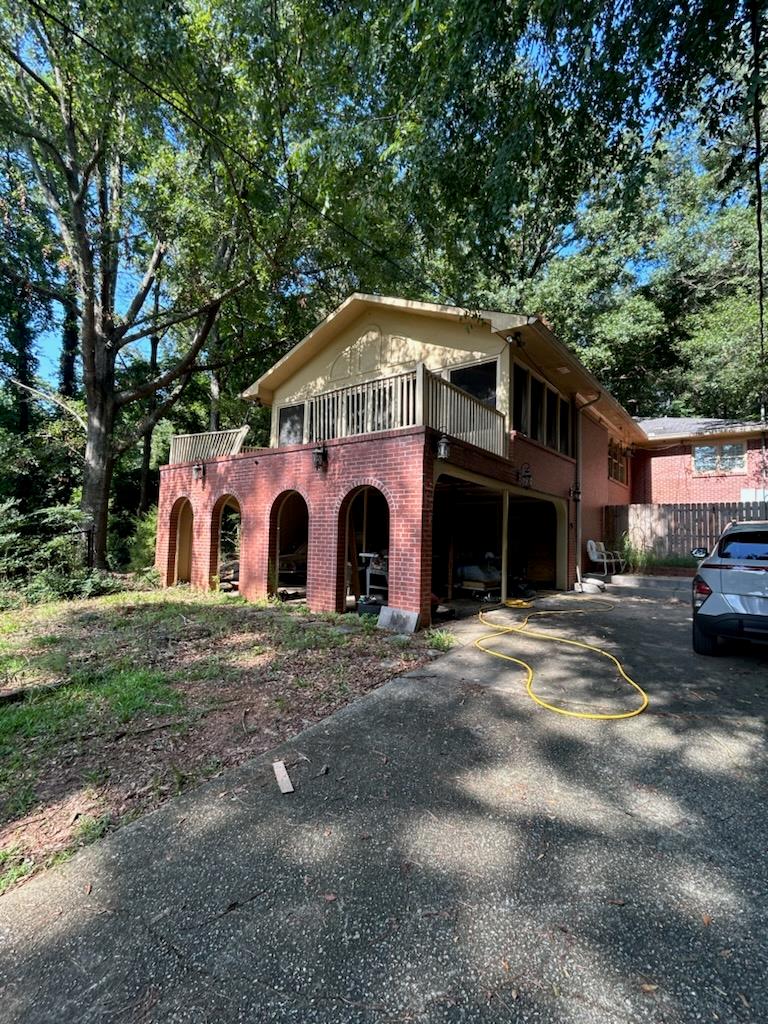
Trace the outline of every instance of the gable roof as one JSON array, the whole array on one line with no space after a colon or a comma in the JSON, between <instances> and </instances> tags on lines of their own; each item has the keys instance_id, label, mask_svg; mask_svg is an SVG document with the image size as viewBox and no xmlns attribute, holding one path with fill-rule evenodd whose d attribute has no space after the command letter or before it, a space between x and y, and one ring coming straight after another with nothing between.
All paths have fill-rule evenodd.
<instances>
[{"instance_id":1,"label":"gable roof","mask_svg":"<svg viewBox=\"0 0 768 1024\"><path fill-rule=\"evenodd\" d=\"M367 308L389 308L425 316L456 320L474 319L488 323L493 331L510 331L526 325L531 318L524 316L485 310L474 311L459 307L400 298L355 292L346 299L254 383L242 393L242 398L271 400L272 393L302 365L325 348L340 331L355 319Z\"/></svg>"},{"instance_id":2,"label":"gable roof","mask_svg":"<svg viewBox=\"0 0 768 1024\"><path fill-rule=\"evenodd\" d=\"M275 390L325 347L366 309L392 309L421 316L459 321L471 320L487 324L492 332L510 341L518 333L527 353L535 358L535 365L548 372L554 384L560 374L572 374L571 381L575 386L570 390L589 402L593 414L610 425L629 442L642 443L646 434L624 408L583 365L574 353L563 344L541 318L493 310L471 310L467 308L395 297L355 292L346 299L253 384L242 393L242 398L271 404Z\"/></svg>"},{"instance_id":3,"label":"gable roof","mask_svg":"<svg viewBox=\"0 0 768 1024\"><path fill-rule=\"evenodd\" d=\"M766 425L753 421L697 417L658 417L660 418L638 419L638 424L650 440L682 440L700 437L754 434L766 431Z\"/></svg>"}]
</instances>

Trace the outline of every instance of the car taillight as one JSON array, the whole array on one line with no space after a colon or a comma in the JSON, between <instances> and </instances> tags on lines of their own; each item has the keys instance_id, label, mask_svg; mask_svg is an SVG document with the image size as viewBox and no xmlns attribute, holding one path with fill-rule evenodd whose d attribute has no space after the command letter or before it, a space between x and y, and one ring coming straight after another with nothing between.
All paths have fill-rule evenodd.
<instances>
[{"instance_id":1,"label":"car taillight","mask_svg":"<svg viewBox=\"0 0 768 1024\"><path fill-rule=\"evenodd\" d=\"M700 608L705 601L712 593L712 589L702 577L696 576L693 581L693 605L695 609Z\"/></svg>"}]
</instances>

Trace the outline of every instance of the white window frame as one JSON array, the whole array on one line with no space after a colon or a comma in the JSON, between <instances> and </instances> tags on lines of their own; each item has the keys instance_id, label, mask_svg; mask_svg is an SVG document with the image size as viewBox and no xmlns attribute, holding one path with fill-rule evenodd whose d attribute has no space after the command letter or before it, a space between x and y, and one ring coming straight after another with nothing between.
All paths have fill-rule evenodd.
<instances>
[{"instance_id":1,"label":"white window frame","mask_svg":"<svg viewBox=\"0 0 768 1024\"><path fill-rule=\"evenodd\" d=\"M526 395L525 423L523 429L518 432L535 443L540 444L548 450L567 458L572 458L570 451L573 441L572 406L570 397L564 394L545 378L525 363L513 357L512 362L512 370L510 378L510 422L514 422L514 398L515 394L514 381L515 367L518 366L529 374ZM542 410L542 429L543 439L538 440L531 435L531 382L534 378L544 386L544 400ZM555 429L555 443L554 448L547 443L547 420L546 413L548 392L555 395L557 399L557 409ZM565 452L561 451L560 442L561 400L565 402L568 409L568 443L569 451Z\"/></svg>"},{"instance_id":2,"label":"white window frame","mask_svg":"<svg viewBox=\"0 0 768 1024\"><path fill-rule=\"evenodd\" d=\"M693 475L698 477L715 476L748 475L748 447L746 441L718 441L707 443L701 442L691 444L691 462ZM696 450L700 448L711 448L716 450L716 468L711 470L702 470L696 468ZM741 463L738 468L724 468L721 461L722 449L726 446L740 446L742 450Z\"/></svg>"},{"instance_id":3,"label":"white window frame","mask_svg":"<svg viewBox=\"0 0 768 1024\"><path fill-rule=\"evenodd\" d=\"M609 436L608 449L608 477L612 482L627 486L629 482L629 462L624 445L620 442ZM613 467L616 462L620 465L624 477L614 475L613 471Z\"/></svg>"},{"instance_id":4,"label":"white window frame","mask_svg":"<svg viewBox=\"0 0 768 1024\"><path fill-rule=\"evenodd\" d=\"M496 369L496 385L495 389L496 401L493 408L498 409L498 398L500 382L500 357L497 355L473 360L444 367L435 372L439 374L441 378L452 384L451 373L458 370L468 369L474 366L478 366L490 363L495 363Z\"/></svg>"}]
</instances>

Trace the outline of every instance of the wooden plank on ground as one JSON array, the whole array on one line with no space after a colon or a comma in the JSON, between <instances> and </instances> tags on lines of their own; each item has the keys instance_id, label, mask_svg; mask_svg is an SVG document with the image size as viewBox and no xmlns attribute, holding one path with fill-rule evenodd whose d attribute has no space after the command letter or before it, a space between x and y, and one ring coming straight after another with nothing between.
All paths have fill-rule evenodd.
<instances>
[{"instance_id":1,"label":"wooden plank on ground","mask_svg":"<svg viewBox=\"0 0 768 1024\"><path fill-rule=\"evenodd\" d=\"M286 794L294 792L294 789L283 760L273 762L273 770L281 793Z\"/></svg>"}]
</instances>

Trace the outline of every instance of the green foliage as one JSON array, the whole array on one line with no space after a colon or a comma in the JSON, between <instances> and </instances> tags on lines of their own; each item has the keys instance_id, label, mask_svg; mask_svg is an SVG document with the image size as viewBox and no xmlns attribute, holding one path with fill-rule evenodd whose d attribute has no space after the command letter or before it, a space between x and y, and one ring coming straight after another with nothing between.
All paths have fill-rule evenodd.
<instances>
[{"instance_id":1,"label":"green foliage","mask_svg":"<svg viewBox=\"0 0 768 1024\"><path fill-rule=\"evenodd\" d=\"M134 571L148 569L154 566L157 522L157 509L155 505L144 514L136 517L134 521L134 532L129 547L129 570Z\"/></svg>"},{"instance_id":2,"label":"green foliage","mask_svg":"<svg viewBox=\"0 0 768 1024\"><path fill-rule=\"evenodd\" d=\"M456 637L451 633L442 629L430 629L425 633L425 637L428 647L444 652L449 650L456 644Z\"/></svg>"}]
</instances>

